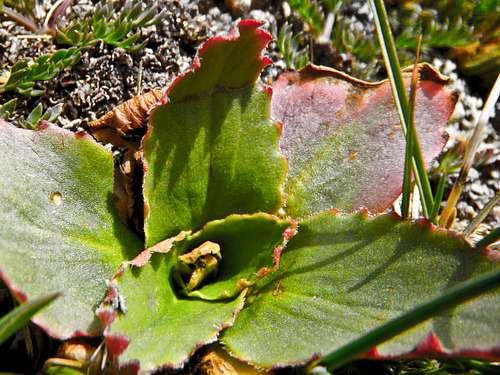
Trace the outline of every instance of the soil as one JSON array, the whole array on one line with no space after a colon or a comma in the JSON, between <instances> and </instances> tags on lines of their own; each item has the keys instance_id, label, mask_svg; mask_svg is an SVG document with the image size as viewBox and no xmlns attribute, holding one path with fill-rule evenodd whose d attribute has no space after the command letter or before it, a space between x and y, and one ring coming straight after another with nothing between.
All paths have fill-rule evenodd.
<instances>
[{"instance_id":1,"label":"soil","mask_svg":"<svg viewBox=\"0 0 500 375\"><path fill-rule=\"evenodd\" d=\"M147 40L145 48L133 53L100 42L83 53L80 62L54 79L43 84L47 92L41 97L29 98L13 93L0 94L0 105L15 97L18 101L16 112L8 119L14 123L40 103L47 109L59 103L63 103L63 111L57 121L60 126L74 131L87 129L89 122L97 119L119 104L142 92L155 88L165 88L172 79L189 67L199 45L209 37L227 33L239 18L254 18L264 22L263 27L275 35L285 20L298 27L303 27L302 21L291 13L289 8L280 1L263 0L253 1L253 8L246 7L248 1L238 0L217 1L213 0L158 0L161 9L166 9L165 17L160 24L142 29L141 40ZM500 121L500 105L497 104L496 117L487 125L487 133L459 203L456 229L461 230L500 189L500 141L499 137ZM451 148L468 138L479 115L487 91L472 91L470 82L458 75L455 64L440 52L436 52L432 62L444 73L451 77L453 87L460 92L460 98L454 118L448 128L450 139L447 148ZM0 14L0 64L3 74L20 58L32 58L51 52L57 48L50 39L35 35ZM383 72L379 62L368 65L364 63L349 64L350 57L332 54L330 50L317 46L314 62L346 69L360 78L382 78ZM364 1L351 1L344 11L349 26L373 36L372 20ZM261 82L269 84L285 69L285 64L278 52L276 43L271 43L267 52L274 64L267 68L261 78ZM69 7L65 19L81 18L92 12L97 1L82 0ZM58 343L47 338L34 328L35 345L41 345L43 358L52 353ZM500 225L500 207L496 207L489 214L479 233L482 234ZM37 17L42 20L53 1L45 0L37 7ZM20 333L9 345L18 353L23 352L24 342ZM5 289L0 288L0 306L7 309L12 307L5 295ZM0 370L20 370L13 364ZM456 178L455 174L450 176L449 187ZM22 366L21 371L33 371ZM35 363L41 364L42 358Z\"/></svg>"}]
</instances>

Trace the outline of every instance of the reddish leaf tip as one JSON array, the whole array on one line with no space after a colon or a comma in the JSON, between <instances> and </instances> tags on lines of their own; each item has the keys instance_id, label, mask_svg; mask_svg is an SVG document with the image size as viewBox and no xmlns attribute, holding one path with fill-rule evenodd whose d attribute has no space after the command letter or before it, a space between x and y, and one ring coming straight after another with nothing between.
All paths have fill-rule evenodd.
<instances>
[{"instance_id":1,"label":"reddish leaf tip","mask_svg":"<svg viewBox=\"0 0 500 375\"><path fill-rule=\"evenodd\" d=\"M130 342L129 338L127 336L118 334L114 334L110 335L105 335L104 339L107 347L110 352L113 356L120 356L127 348Z\"/></svg>"},{"instance_id":2,"label":"reddish leaf tip","mask_svg":"<svg viewBox=\"0 0 500 375\"><path fill-rule=\"evenodd\" d=\"M263 68L268 66L272 64L272 60L267 56L262 56L261 59L262 64L263 66L262 65Z\"/></svg>"},{"instance_id":3,"label":"reddish leaf tip","mask_svg":"<svg viewBox=\"0 0 500 375\"><path fill-rule=\"evenodd\" d=\"M74 133L76 138L79 139L93 139L88 133L82 130L80 130Z\"/></svg>"},{"instance_id":4,"label":"reddish leaf tip","mask_svg":"<svg viewBox=\"0 0 500 375\"><path fill-rule=\"evenodd\" d=\"M496 262L500 262L500 251L492 249L493 248L488 247L481 249L484 255L490 260Z\"/></svg>"},{"instance_id":5,"label":"reddish leaf tip","mask_svg":"<svg viewBox=\"0 0 500 375\"><path fill-rule=\"evenodd\" d=\"M298 233L298 224L294 222L292 226L285 229L284 233L284 237L287 241Z\"/></svg>"},{"instance_id":6,"label":"reddish leaf tip","mask_svg":"<svg viewBox=\"0 0 500 375\"><path fill-rule=\"evenodd\" d=\"M283 246L277 246L273 251L273 268L276 272L279 268L280 260L281 255L283 251Z\"/></svg>"},{"instance_id":7,"label":"reddish leaf tip","mask_svg":"<svg viewBox=\"0 0 500 375\"><path fill-rule=\"evenodd\" d=\"M368 208L364 207L360 208L359 212L359 216L363 218L368 218L370 214L370 212Z\"/></svg>"},{"instance_id":8,"label":"reddish leaf tip","mask_svg":"<svg viewBox=\"0 0 500 375\"><path fill-rule=\"evenodd\" d=\"M251 19L244 19L239 22L238 27L240 30L246 28L254 29L259 27L263 25L263 22L257 20Z\"/></svg>"},{"instance_id":9,"label":"reddish leaf tip","mask_svg":"<svg viewBox=\"0 0 500 375\"><path fill-rule=\"evenodd\" d=\"M283 123L280 121L276 121L274 122L276 127L278 131L280 136L283 134Z\"/></svg>"},{"instance_id":10,"label":"reddish leaf tip","mask_svg":"<svg viewBox=\"0 0 500 375\"><path fill-rule=\"evenodd\" d=\"M433 232L437 231L436 230L436 228L429 220L421 218L416 220L415 223L418 226L423 230L427 230Z\"/></svg>"},{"instance_id":11,"label":"reddish leaf tip","mask_svg":"<svg viewBox=\"0 0 500 375\"><path fill-rule=\"evenodd\" d=\"M380 359L381 357L381 356L377 348L375 347L373 347L367 352L363 355L363 358L370 359Z\"/></svg>"},{"instance_id":12,"label":"reddish leaf tip","mask_svg":"<svg viewBox=\"0 0 500 375\"><path fill-rule=\"evenodd\" d=\"M4 272L0 269L0 279L7 287L12 294L16 299L18 302L23 303L27 302L27 298L26 294L21 291Z\"/></svg>"},{"instance_id":13,"label":"reddish leaf tip","mask_svg":"<svg viewBox=\"0 0 500 375\"><path fill-rule=\"evenodd\" d=\"M431 332L420 341L414 349L413 353L417 354L436 353L443 353L443 348L441 342L434 332Z\"/></svg>"},{"instance_id":14,"label":"reddish leaf tip","mask_svg":"<svg viewBox=\"0 0 500 375\"><path fill-rule=\"evenodd\" d=\"M49 126L49 122L45 120L41 120L39 124L38 129L41 130L45 129Z\"/></svg>"},{"instance_id":15,"label":"reddish leaf tip","mask_svg":"<svg viewBox=\"0 0 500 375\"><path fill-rule=\"evenodd\" d=\"M262 88L264 92L268 94L269 99L271 99L272 98L273 90L271 86L265 85L266 86L262 86L264 87Z\"/></svg>"},{"instance_id":16,"label":"reddish leaf tip","mask_svg":"<svg viewBox=\"0 0 500 375\"><path fill-rule=\"evenodd\" d=\"M117 315L116 311L111 308L105 307L99 307L96 311L96 316L98 317L102 324L104 328L106 328L111 325L111 323L115 320Z\"/></svg>"}]
</instances>

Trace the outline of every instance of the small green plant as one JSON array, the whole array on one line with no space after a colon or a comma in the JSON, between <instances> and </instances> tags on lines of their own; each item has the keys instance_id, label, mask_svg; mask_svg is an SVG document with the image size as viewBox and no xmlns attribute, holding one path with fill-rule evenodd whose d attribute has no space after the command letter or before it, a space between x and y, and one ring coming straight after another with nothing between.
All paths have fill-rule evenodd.
<instances>
[{"instance_id":1,"label":"small green plant","mask_svg":"<svg viewBox=\"0 0 500 375\"><path fill-rule=\"evenodd\" d=\"M130 51L134 51L143 48L146 42L138 43L141 37L141 33L140 28L146 27L160 23L166 11L164 9L159 11L157 4L151 5L150 2L144 2L132 0L127 0L123 6L116 2L102 1L97 4L94 12L82 20L73 21L69 25L57 28L56 35L56 41L62 44L74 46L85 47L94 44L99 40L107 44L125 49Z\"/></svg>"},{"instance_id":2,"label":"small green plant","mask_svg":"<svg viewBox=\"0 0 500 375\"><path fill-rule=\"evenodd\" d=\"M394 19L391 16L392 26L397 31L396 46L402 49L415 49L415 37L418 35L423 35L423 39L422 43L425 48L450 48L466 44L474 39L474 30L472 25L465 19L459 16L455 20L452 16L444 19L438 19L437 14L443 14L432 8L432 4L427 4L431 7L417 10L411 6L409 10L399 8L393 11L392 15L398 14L400 18Z\"/></svg>"},{"instance_id":3,"label":"small green plant","mask_svg":"<svg viewBox=\"0 0 500 375\"><path fill-rule=\"evenodd\" d=\"M73 47L71 48L58 50L51 54L41 56L34 60L24 59L18 62L11 68L6 81L0 85L0 93L11 91L15 91L22 95L31 96L41 96L45 91L45 87L37 85L38 82L50 80L56 77L64 70L70 68L80 60L81 52L79 48Z\"/></svg>"},{"instance_id":4,"label":"small green plant","mask_svg":"<svg viewBox=\"0 0 500 375\"><path fill-rule=\"evenodd\" d=\"M35 129L39 126L42 121L46 121L48 122L55 123L55 121L59 116L62 111L63 107L62 103L58 104L55 106L50 108L43 112L43 107L41 103L39 103L26 118L20 121L21 125L25 128Z\"/></svg>"},{"instance_id":5,"label":"small green plant","mask_svg":"<svg viewBox=\"0 0 500 375\"><path fill-rule=\"evenodd\" d=\"M151 26L160 22L164 16L165 10L158 11L157 4L151 5L150 1L127 0L123 6L118 1L102 0L96 5L95 11L80 20L76 20L67 25L62 24L62 17L72 2L68 0L58 0L48 12L45 21L40 25L34 13L35 2L31 0L19 2L8 0L3 0L0 4L0 12L35 33L55 36L56 42L62 44L77 47L86 47L94 44L99 40L110 45L132 51L142 48L145 42L137 44L141 35L140 28Z\"/></svg>"},{"instance_id":6,"label":"small green plant","mask_svg":"<svg viewBox=\"0 0 500 375\"><path fill-rule=\"evenodd\" d=\"M309 26L311 30L314 35L319 36L323 26L324 21L324 17L318 6L317 1L305 0L292 0L288 2L292 9L299 13L305 23Z\"/></svg>"},{"instance_id":7,"label":"small green plant","mask_svg":"<svg viewBox=\"0 0 500 375\"><path fill-rule=\"evenodd\" d=\"M12 99L2 105L0 105L0 118L1 118L7 121L11 115L15 110L17 103L17 99Z\"/></svg>"},{"instance_id":8,"label":"small green plant","mask_svg":"<svg viewBox=\"0 0 500 375\"><path fill-rule=\"evenodd\" d=\"M17 120L18 125L24 128L33 129L37 129L41 122L44 121L55 123L55 122L61 113L63 108L63 104L61 103L55 106L50 108L43 112L43 106L40 102L28 115L26 118L21 118ZM15 109L17 103L17 99L13 99L0 106L0 117L7 121L13 113Z\"/></svg>"},{"instance_id":9,"label":"small green plant","mask_svg":"<svg viewBox=\"0 0 500 375\"><path fill-rule=\"evenodd\" d=\"M4 14L35 33L54 35L57 44L73 46L68 49L59 49L53 53L42 56L33 61L26 59L17 62L11 68L6 81L0 84L0 93L14 91L27 96L41 96L46 90L36 82L51 80L60 74L64 69L69 69L80 60L81 55L87 48L100 40L105 43L131 51L135 51L144 47L146 41L138 43L141 37L141 28L150 26L159 23L164 16L165 10L158 12L157 4L150 7L150 3L133 0L127 0L124 6L120 7L118 3L102 0L96 7L96 11L81 20L74 21L64 27L60 19L72 2L66 1L57 1L49 12L43 26L39 25L33 13L34 1L27 1L19 3L13 2L5 2L0 5L0 12ZM8 5L14 6L13 10Z\"/></svg>"},{"instance_id":10,"label":"small green plant","mask_svg":"<svg viewBox=\"0 0 500 375\"><path fill-rule=\"evenodd\" d=\"M309 52L308 48L299 48L300 42L301 34L294 35L290 25L288 23L284 23L279 32L277 38L277 43L278 49L284 60L286 65L286 68L290 70L303 68L309 61Z\"/></svg>"},{"instance_id":11,"label":"small green plant","mask_svg":"<svg viewBox=\"0 0 500 375\"><path fill-rule=\"evenodd\" d=\"M378 52L378 46L369 35L365 35L363 30L354 29L346 19L342 13L342 8L343 2L339 0L328 0L320 1L299 0L290 2L290 5L300 17L306 25L306 29L310 29L313 36L314 43L327 44L331 44L337 55L343 54L347 54L351 62L350 67L353 74L363 77L372 77L376 75L376 66L374 59ZM314 50L310 53L314 58Z\"/></svg>"}]
</instances>

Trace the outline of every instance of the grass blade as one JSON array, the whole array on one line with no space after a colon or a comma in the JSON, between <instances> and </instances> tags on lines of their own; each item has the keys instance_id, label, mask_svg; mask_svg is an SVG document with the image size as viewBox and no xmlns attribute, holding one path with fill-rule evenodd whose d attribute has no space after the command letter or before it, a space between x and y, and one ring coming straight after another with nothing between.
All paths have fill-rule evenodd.
<instances>
[{"instance_id":1,"label":"grass blade","mask_svg":"<svg viewBox=\"0 0 500 375\"><path fill-rule=\"evenodd\" d=\"M455 220L450 220L461 193L466 182L468 174L473 162L475 154L482 140L485 127L490 117L493 113L494 107L500 95L500 74L499 74L493 87L487 99L473 132L472 136L468 141L466 147L463 164L458 178L449 196L444 210L440 218L439 225L442 227L446 227L451 228Z\"/></svg>"},{"instance_id":2,"label":"grass blade","mask_svg":"<svg viewBox=\"0 0 500 375\"><path fill-rule=\"evenodd\" d=\"M363 336L345 345L312 364L310 368L320 364L329 368L337 368L345 364L383 342L392 338L410 328L422 322L451 308L500 286L500 269L486 274L460 284L455 287L448 290L441 295L403 314L372 330Z\"/></svg>"},{"instance_id":3,"label":"grass blade","mask_svg":"<svg viewBox=\"0 0 500 375\"><path fill-rule=\"evenodd\" d=\"M0 345L9 338L9 337L21 328L39 311L55 300L61 294L55 293L48 296L37 299L19 306L0 319Z\"/></svg>"},{"instance_id":4,"label":"grass blade","mask_svg":"<svg viewBox=\"0 0 500 375\"><path fill-rule=\"evenodd\" d=\"M433 223L436 223L437 218L439 211L440 206L443 198L445 187L447 177L447 173L442 173L439 180L435 197L434 198L434 205L431 212L430 219Z\"/></svg>"},{"instance_id":5,"label":"grass blade","mask_svg":"<svg viewBox=\"0 0 500 375\"><path fill-rule=\"evenodd\" d=\"M404 171L402 193L402 199L401 210L403 219L407 219L409 215L411 185L412 167L412 160L414 143L413 136L413 131L407 131L406 136L405 162ZM418 64L420 49L422 38L420 35L417 41L416 55L413 68L409 103L406 121L411 130L414 126L414 110L416 98L416 92L418 81Z\"/></svg>"},{"instance_id":6,"label":"grass blade","mask_svg":"<svg viewBox=\"0 0 500 375\"><path fill-rule=\"evenodd\" d=\"M415 128L408 127L409 104L403 80L394 42L387 17L386 11L382 0L370 0L370 4L372 11L379 41L391 86L392 91L398 111L404 135L406 137L407 131L411 131L414 144L412 150L413 158L412 165L416 182L422 197L422 206L425 218L429 218L430 209L433 207L433 197L423 158L417 133Z\"/></svg>"},{"instance_id":7,"label":"grass blade","mask_svg":"<svg viewBox=\"0 0 500 375\"><path fill-rule=\"evenodd\" d=\"M476 244L476 247L485 247L490 245L500 240L500 227L498 227L494 229L486 236Z\"/></svg>"}]
</instances>

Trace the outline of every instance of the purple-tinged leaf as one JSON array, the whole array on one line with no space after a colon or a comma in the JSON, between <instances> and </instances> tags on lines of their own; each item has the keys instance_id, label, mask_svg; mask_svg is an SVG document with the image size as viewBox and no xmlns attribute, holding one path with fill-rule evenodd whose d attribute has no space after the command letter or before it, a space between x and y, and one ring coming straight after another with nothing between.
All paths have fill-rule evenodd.
<instances>
[{"instance_id":1,"label":"purple-tinged leaf","mask_svg":"<svg viewBox=\"0 0 500 375\"><path fill-rule=\"evenodd\" d=\"M354 211L363 206L374 212L382 212L391 205L401 192L404 163L405 141L388 80L372 83L355 79L341 72L328 68L310 65L298 72L289 72L282 74L273 86L272 117L283 124L281 146L288 160L288 175L285 189L287 213L294 217L302 217L333 208L346 211ZM427 64L420 64L421 79L417 91L415 114L415 125L418 131L424 157L427 164L440 152L445 143L444 129L453 110L457 96L444 87L447 80ZM405 71L404 76L406 86L410 87L411 71Z\"/></svg>"}]
</instances>

